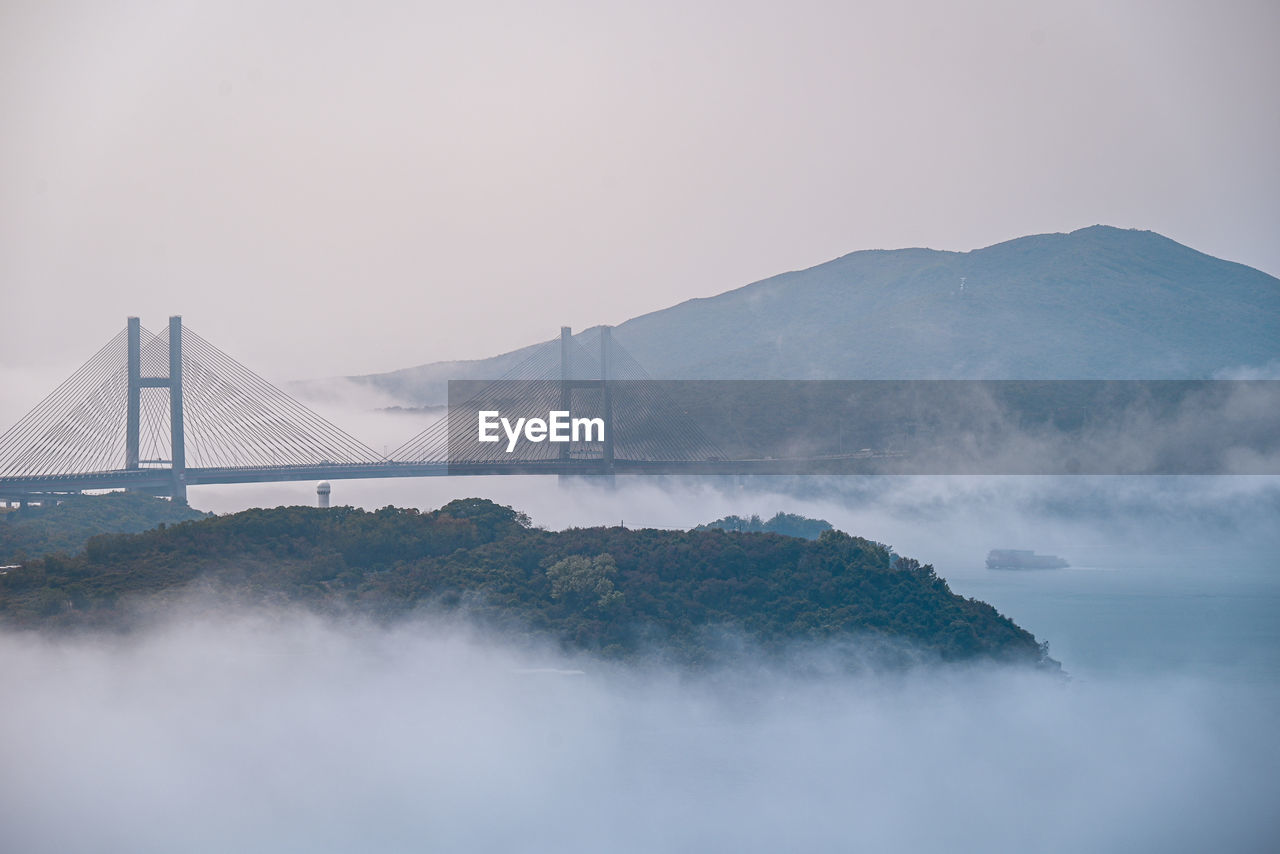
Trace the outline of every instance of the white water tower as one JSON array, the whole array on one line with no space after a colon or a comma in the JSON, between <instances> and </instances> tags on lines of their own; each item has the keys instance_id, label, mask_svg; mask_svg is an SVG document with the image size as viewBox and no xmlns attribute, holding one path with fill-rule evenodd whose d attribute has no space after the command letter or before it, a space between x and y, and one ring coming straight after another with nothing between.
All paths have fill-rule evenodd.
<instances>
[{"instance_id":1,"label":"white water tower","mask_svg":"<svg viewBox=\"0 0 1280 854\"><path fill-rule=\"evenodd\" d=\"M330 504L330 497L331 489L330 484L326 481L322 481L316 486L317 502L318 508L329 508Z\"/></svg>"}]
</instances>

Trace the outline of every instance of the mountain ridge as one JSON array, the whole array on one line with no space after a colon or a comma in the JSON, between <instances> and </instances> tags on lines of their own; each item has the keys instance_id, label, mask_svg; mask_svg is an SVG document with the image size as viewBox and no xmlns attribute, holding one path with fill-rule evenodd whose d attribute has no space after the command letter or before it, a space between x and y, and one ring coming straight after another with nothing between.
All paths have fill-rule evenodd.
<instances>
[{"instance_id":1,"label":"mountain ridge","mask_svg":"<svg viewBox=\"0 0 1280 854\"><path fill-rule=\"evenodd\" d=\"M632 318L614 327L614 337L656 379L1172 379L1213 377L1231 370L1262 366L1280 357L1280 279L1245 265L1213 257L1152 231L1096 225L1070 232L1027 235L965 252L922 248L856 250L810 268L785 272L709 297L694 298ZM446 380L499 377L533 350L527 346L486 359L430 363L390 372L348 378L415 405L443 402Z\"/></svg>"}]
</instances>

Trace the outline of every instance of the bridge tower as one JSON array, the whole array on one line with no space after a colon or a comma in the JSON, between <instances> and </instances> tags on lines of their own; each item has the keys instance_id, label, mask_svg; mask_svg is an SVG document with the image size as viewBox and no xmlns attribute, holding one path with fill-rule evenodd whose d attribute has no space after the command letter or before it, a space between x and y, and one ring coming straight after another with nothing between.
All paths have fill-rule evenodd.
<instances>
[{"instance_id":1,"label":"bridge tower","mask_svg":"<svg viewBox=\"0 0 1280 854\"><path fill-rule=\"evenodd\" d=\"M573 376L572 363L573 342L571 326L562 326L560 337L560 409L567 411L572 411L572 391L574 387L589 388L599 388L601 395L601 413L605 426L601 463L602 473L612 479L614 472L614 429L612 405L611 372L611 352L612 348L611 327L600 326L600 379L577 379ZM559 459L568 463L570 457L569 443L561 444ZM569 476L561 475L562 482Z\"/></svg>"},{"instance_id":2,"label":"bridge tower","mask_svg":"<svg viewBox=\"0 0 1280 854\"><path fill-rule=\"evenodd\" d=\"M612 477L614 470L614 431L610 376L611 327L601 326L600 381L602 400L602 415L605 423L603 457L607 473Z\"/></svg>"},{"instance_id":3,"label":"bridge tower","mask_svg":"<svg viewBox=\"0 0 1280 854\"><path fill-rule=\"evenodd\" d=\"M568 326L562 326L560 336L560 410L565 411L571 410L572 394L571 380L572 376L571 366L572 336L572 329ZM559 459L564 462L568 462L570 458L570 447L568 442L560 445Z\"/></svg>"},{"instance_id":4,"label":"bridge tower","mask_svg":"<svg viewBox=\"0 0 1280 854\"><path fill-rule=\"evenodd\" d=\"M168 376L141 376L140 318L129 316L127 325L128 395L126 418L126 452L125 469L140 469L141 389L146 388L168 388L170 404L171 478L169 494L173 500L187 502L185 468L185 437L183 412L182 365L182 316L172 316L169 321Z\"/></svg>"}]
</instances>

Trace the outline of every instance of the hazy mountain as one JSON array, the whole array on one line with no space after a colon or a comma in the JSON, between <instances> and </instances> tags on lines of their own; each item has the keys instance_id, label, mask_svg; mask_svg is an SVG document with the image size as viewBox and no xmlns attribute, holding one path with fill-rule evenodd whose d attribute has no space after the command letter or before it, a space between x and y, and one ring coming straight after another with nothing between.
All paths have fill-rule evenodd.
<instances>
[{"instance_id":1,"label":"hazy mountain","mask_svg":"<svg viewBox=\"0 0 1280 854\"><path fill-rule=\"evenodd\" d=\"M830 379L1003 378L1124 379L1206 378L1247 367L1261 367L1280 360L1280 280L1256 269L1208 256L1153 232L1094 226L1066 234L1034 235L967 252L915 249L859 251L806 270L783 274L709 298L692 300L632 319L614 329L616 339L656 378L795 378ZM498 377L528 356L530 347L482 360L438 363L354 379L414 404L440 402L448 379Z\"/></svg>"}]
</instances>

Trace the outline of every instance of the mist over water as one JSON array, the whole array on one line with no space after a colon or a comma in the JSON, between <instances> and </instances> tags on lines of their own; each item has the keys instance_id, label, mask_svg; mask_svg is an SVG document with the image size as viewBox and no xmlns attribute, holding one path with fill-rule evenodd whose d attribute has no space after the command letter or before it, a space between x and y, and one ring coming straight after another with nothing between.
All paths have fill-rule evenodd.
<instances>
[{"instance_id":1,"label":"mist over water","mask_svg":"<svg viewBox=\"0 0 1280 854\"><path fill-rule=\"evenodd\" d=\"M388 370L440 359L482 358L575 327L614 323L862 249L915 246L963 249L1101 222L1155 230L1217 255L1280 272L1278 3L837 3L453 4L242 4L0 4L0 101L11 120L0 138L0 270L7 346L0 354L0 431L19 421L137 311L156 329L171 312L382 455L394 451L439 415L406 411L362 382L286 380ZM751 652L713 670L681 671L647 660L618 665L515 641L460 618L426 614L389 626L203 597L172 603L126 634L0 632L0 854L228 852L1200 852L1280 850L1280 477L945 477L664 479L448 478L333 482L333 506L434 508L470 495L513 506L547 528L606 525L684 529L728 515L802 513L934 565L956 593L985 600L1051 646L1070 678L992 665L845 673L828 646L805 647L780 664ZM1169 346L1185 330L1195 355L1236 352L1199 320L1218 308L1247 318L1264 290L1223 291L1216 272L1182 294L1147 279L1159 257L1142 252L1132 268L1102 255L1068 259L1044 278L1061 313L1028 338L1008 287L928 269L899 280L922 293L879 349L837 330L826 360L812 339L830 305L796 310L777 342L736 340L716 357L743 369L800 351L831 367L928 353L971 318L977 347L937 361L988 368L986 344L1023 339L1030 376L1079 329L1184 362ZM314 482L191 488L191 506L217 512L316 502ZM983 561L991 548L1024 548L1067 558L1070 569L993 573ZM1094 441L1093 453L1126 462L1153 453L1149 418ZM1254 362L1219 371L1220 379L1280 379L1264 330ZM1134 269L1113 317L1099 314L1093 283L1121 280ZM1276 471L1276 458L1240 454L1223 471ZM672 340L733 329L692 322ZM767 307L770 285L745 295ZM1043 445L1000 447L1017 458Z\"/></svg>"},{"instance_id":2,"label":"mist over water","mask_svg":"<svg viewBox=\"0 0 1280 854\"><path fill-rule=\"evenodd\" d=\"M841 530L892 546L898 553L933 565L955 592L984 600L1039 637L1077 680L1095 674L1199 674L1215 679L1276 680L1280 670L1280 477L1268 476L914 476L722 479L618 477L612 488L588 477L563 484L552 477L462 478L333 482L333 503L375 508L391 504L432 509L462 495L485 497L529 512L535 524L551 528L603 525L686 529L730 514L767 518L780 511L825 519ZM254 506L314 503L313 483L253 487L191 489L193 506L223 512ZM994 548L1024 548L1064 557L1072 568L1045 572L998 572L985 568L986 553Z\"/></svg>"},{"instance_id":3,"label":"mist over water","mask_svg":"<svg viewBox=\"0 0 1280 854\"><path fill-rule=\"evenodd\" d=\"M0 822L7 849L26 852L357 851L1267 851L1276 849L1280 707L1280 477L936 477L665 479L452 478L333 482L333 505L438 507L461 495L486 497L530 513L537 525L688 528L729 514L770 516L779 510L815 517L934 565L957 593L986 600L1051 646L1070 680L990 665L851 675L825 665L822 647L780 666L750 655L715 671L677 671L648 662L620 665L512 643L457 618L427 617L390 627L323 619L292 610L249 610L196 601L127 636L0 634L0 675L8 686L0 737ZM191 505L218 512L315 501L314 483L192 488ZM982 562L991 548L1029 548L1066 557L1070 570L993 573ZM415 416L376 414L389 444L412 431Z\"/></svg>"},{"instance_id":4,"label":"mist over water","mask_svg":"<svg viewBox=\"0 0 1280 854\"><path fill-rule=\"evenodd\" d=\"M678 672L647 665L609 666L543 649L513 648L462 623L427 619L390 628L327 621L291 611L220 614L206 605L130 636L49 639L13 633L0 637L0 665L9 687L1 736L0 817L8 850L29 852L128 851L625 851L936 850L1143 851L1266 850L1278 837L1274 773L1280 749L1271 737L1280 709L1275 687L1211 685L1195 678L1159 677L1067 682L1023 670L988 667L852 676L818 668L765 668L751 659L711 672Z\"/></svg>"}]
</instances>

